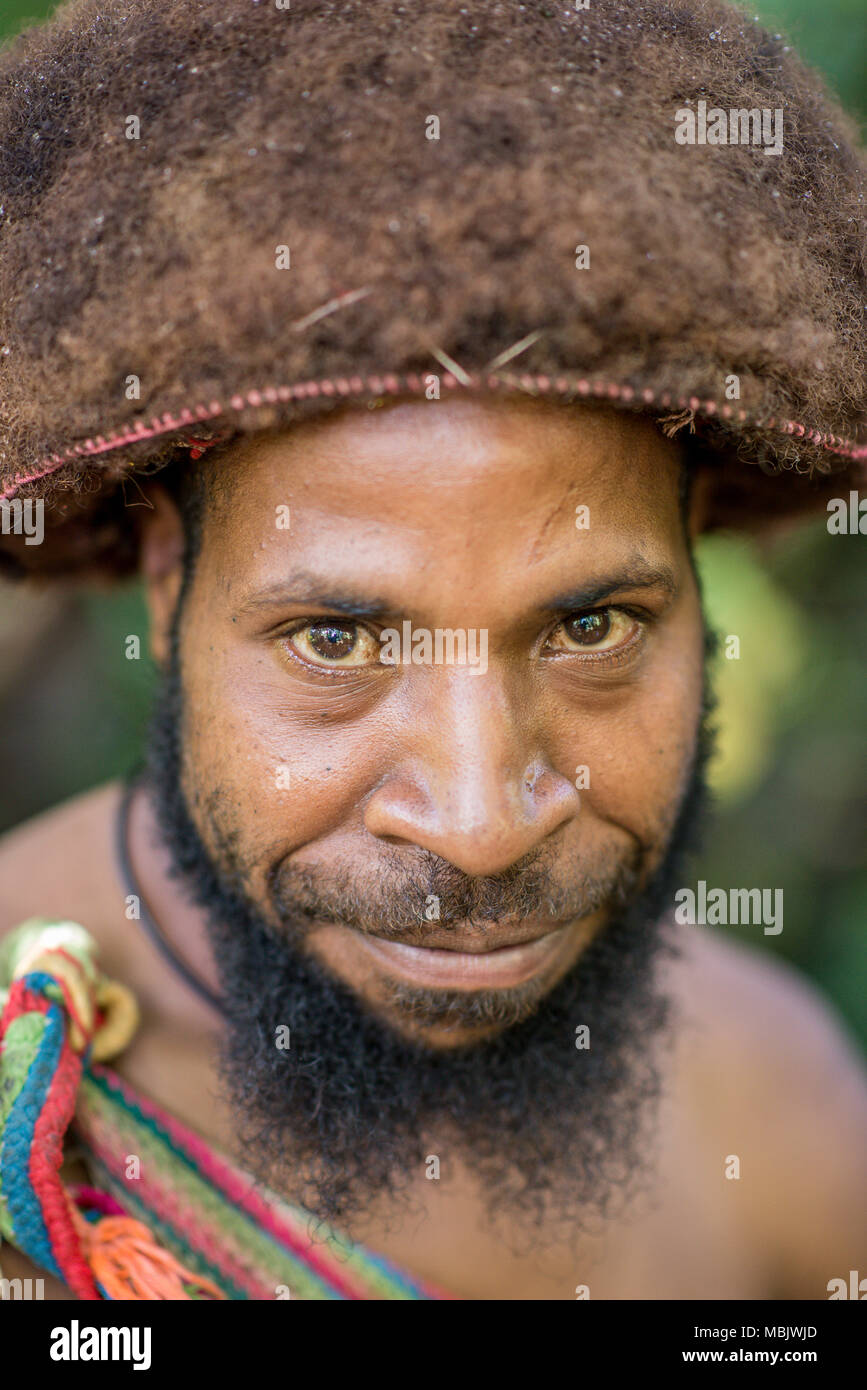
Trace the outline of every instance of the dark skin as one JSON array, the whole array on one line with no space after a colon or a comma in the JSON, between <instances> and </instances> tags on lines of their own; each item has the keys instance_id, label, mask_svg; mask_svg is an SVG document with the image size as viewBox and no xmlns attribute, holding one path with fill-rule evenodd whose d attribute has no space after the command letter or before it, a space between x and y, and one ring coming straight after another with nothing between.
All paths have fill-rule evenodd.
<instances>
[{"instance_id":1,"label":"dark skin","mask_svg":"<svg viewBox=\"0 0 867 1390\"><path fill-rule=\"evenodd\" d=\"M425 849L471 876L496 875L542 847L561 886L580 862L612 868L631 861L644 880L661 857L693 757L701 700L702 631L699 600L678 503L678 449L646 421L597 409L467 400L399 404L249 441L223 464L179 634L188 711L184 784L196 826L214 856L231 822L251 897L268 917L267 873L283 861L325 876L340 868L363 883L387 882L396 858ZM545 1255L510 1250L486 1228L474 1178L455 1157L448 1181L418 1184L419 1216L396 1223L387 1208L374 1209L351 1232L411 1270L469 1298L572 1298L583 1283L594 1297L826 1297L826 1281L864 1263L864 1237L853 1226L863 1189L867 1102L861 1069L825 1009L793 975L698 928L685 928L682 960L665 967L685 1020L667 1065L656 1174L650 1194L621 1219L573 1247L553 1240ZM105 971L131 983L143 1005L143 1027L117 1069L228 1152L234 1120L218 1093L212 1053L219 1023L125 918L109 840L117 788L107 788L18 831L0 849L3 929L36 911L82 920L102 944ZM394 973L435 990L443 956L472 956L458 988L480 988L479 958L534 936L494 988L550 990L610 916L605 906L576 919L456 924L456 936L405 957L372 952L362 934L343 924L315 923L307 947L390 1025L440 1049L474 1041L474 1030L410 1023L389 1000ZM143 794L132 809L131 850L144 894L179 953L215 988L216 973L201 919L172 882ZM182 580L180 519L171 500L154 484L142 555L154 655L164 663ZM416 628L484 628L490 645L485 675L442 664L387 668L375 660L377 631L409 617ZM742 1180L723 1179L729 1154L741 1156ZM3 1246L7 1278L28 1266ZM693 500L692 529L702 527L702 485ZM276 508L291 507L291 530L275 526ZM579 504L590 509L589 530L574 527ZM577 767L590 768L590 787L576 791Z\"/></svg>"},{"instance_id":2,"label":"dark skin","mask_svg":"<svg viewBox=\"0 0 867 1390\"><path fill-rule=\"evenodd\" d=\"M228 802L233 829L240 826L249 895L265 908L267 872L284 860L322 875L343 867L359 882L389 880L384 847L427 850L471 876L496 875L544 845L554 853L564 882L572 859L617 866L638 853L645 871L655 865L669 831L690 760L700 699L701 632L699 606L677 502L677 450L633 421L587 411L579 428L563 414L514 405L502 411L465 400L440 413L416 402L262 444L227 470L183 611L183 680L193 715L187 732L185 790L191 806L212 801L218 829ZM382 666L376 634L409 618L416 627L486 629L489 669L482 675L449 665ZM363 933L324 923L309 936L309 950L381 1011L385 965L369 951ZM178 591L176 520L169 511L155 516L145 541L155 653L163 661ZM555 933L533 976L552 986L577 961L583 945L606 916L604 909ZM591 591L606 634L582 646L566 625L579 606L565 595ZM315 620L341 621L349 656L331 656ZM552 923L497 924L504 945L515 928L550 932ZM440 1046L472 1040L463 1030L424 1038ZM574 785L578 765L591 768L591 788L580 795ZM581 456L611 460L604 471L574 467ZM575 507L590 506L590 530L575 529ZM290 505L292 530L275 527L276 508ZM213 855L220 850L201 815L199 827ZM362 627L355 616L362 608L377 611ZM541 419L545 420L545 450L538 456ZM464 933L472 950L480 934L475 928Z\"/></svg>"}]
</instances>

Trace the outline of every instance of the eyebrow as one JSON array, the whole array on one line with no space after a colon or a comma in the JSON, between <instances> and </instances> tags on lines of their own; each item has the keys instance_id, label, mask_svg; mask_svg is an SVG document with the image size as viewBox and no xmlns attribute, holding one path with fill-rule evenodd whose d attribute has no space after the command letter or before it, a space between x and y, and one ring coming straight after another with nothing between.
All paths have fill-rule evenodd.
<instances>
[{"instance_id":1,"label":"eyebrow","mask_svg":"<svg viewBox=\"0 0 867 1390\"><path fill-rule=\"evenodd\" d=\"M545 606L551 610L570 611L592 608L619 591L637 589L659 589L671 596L677 592L678 586L675 570L666 565L651 566L642 560L636 559L619 569L597 579L590 580L584 585L556 596Z\"/></svg>"},{"instance_id":2,"label":"eyebrow","mask_svg":"<svg viewBox=\"0 0 867 1390\"><path fill-rule=\"evenodd\" d=\"M374 620L393 616L397 610L394 603L383 598L369 598L342 587L339 591L322 588L316 579L308 573L300 573L278 581L255 593L241 603L239 612L255 611L285 604L296 606L309 604L333 614ZM540 606L540 611L559 611L570 612L593 607L623 589L660 589L671 595L676 593L678 585L674 571L666 565L652 566L638 559L607 575L591 580L581 587L561 593Z\"/></svg>"},{"instance_id":3,"label":"eyebrow","mask_svg":"<svg viewBox=\"0 0 867 1390\"><path fill-rule=\"evenodd\" d=\"M278 581L254 593L240 604L239 611L247 612L287 604L297 605L306 604L326 609L331 613L355 617L375 619L388 616L395 611L394 604L384 599L365 597L344 587L337 591L323 588L315 578L307 573L299 573Z\"/></svg>"}]
</instances>

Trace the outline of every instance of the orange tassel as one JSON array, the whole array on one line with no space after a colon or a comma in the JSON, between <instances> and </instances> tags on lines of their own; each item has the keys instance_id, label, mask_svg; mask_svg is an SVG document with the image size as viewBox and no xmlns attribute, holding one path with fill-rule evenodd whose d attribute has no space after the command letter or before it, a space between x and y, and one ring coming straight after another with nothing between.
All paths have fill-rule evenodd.
<instances>
[{"instance_id":1,"label":"orange tassel","mask_svg":"<svg viewBox=\"0 0 867 1390\"><path fill-rule=\"evenodd\" d=\"M225 1300L225 1295L214 1284L186 1269L167 1251L159 1246L145 1225L127 1216L105 1216L95 1223L89 1223L76 1211L73 1217L81 1240L83 1251L94 1277L113 1301L150 1301Z\"/></svg>"}]
</instances>

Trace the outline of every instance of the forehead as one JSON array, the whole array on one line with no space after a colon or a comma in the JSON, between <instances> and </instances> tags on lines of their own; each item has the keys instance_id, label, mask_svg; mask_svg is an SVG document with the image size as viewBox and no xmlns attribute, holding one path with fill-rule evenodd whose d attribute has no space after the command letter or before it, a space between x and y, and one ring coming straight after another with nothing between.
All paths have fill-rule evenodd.
<instances>
[{"instance_id":1,"label":"forehead","mask_svg":"<svg viewBox=\"0 0 867 1390\"><path fill-rule=\"evenodd\" d=\"M359 573L385 582L410 571L425 574L430 585L454 590L491 583L492 573L504 581L558 563L609 565L640 557L650 562L682 544L679 496L681 450L645 419L594 405L565 406L537 400L462 399L406 401L371 410L349 409L336 416L246 441L220 462L213 482L204 551L233 587L261 582L289 564L325 574Z\"/></svg>"}]
</instances>

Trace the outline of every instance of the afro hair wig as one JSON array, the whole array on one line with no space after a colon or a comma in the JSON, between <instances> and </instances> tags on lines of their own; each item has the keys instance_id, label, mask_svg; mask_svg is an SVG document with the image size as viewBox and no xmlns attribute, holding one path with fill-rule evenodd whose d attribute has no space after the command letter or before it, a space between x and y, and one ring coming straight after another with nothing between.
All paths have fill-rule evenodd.
<instances>
[{"instance_id":1,"label":"afro hair wig","mask_svg":"<svg viewBox=\"0 0 867 1390\"><path fill-rule=\"evenodd\" d=\"M46 540L32 549L4 534L1 553L10 572L122 574L136 565L136 521L127 480L197 454L211 438L223 452L244 432L290 428L294 420L391 395L523 391L569 404L585 397L650 414L667 433L681 431L694 465L714 470L709 525L754 524L812 506L866 459L864 163L852 124L785 43L721 0L525 0L426 0L423 5L378 0L263 0L69 0L47 24L26 30L0 52L0 495L45 501ZM769 121L781 122L778 150L765 139Z\"/></svg>"}]
</instances>

